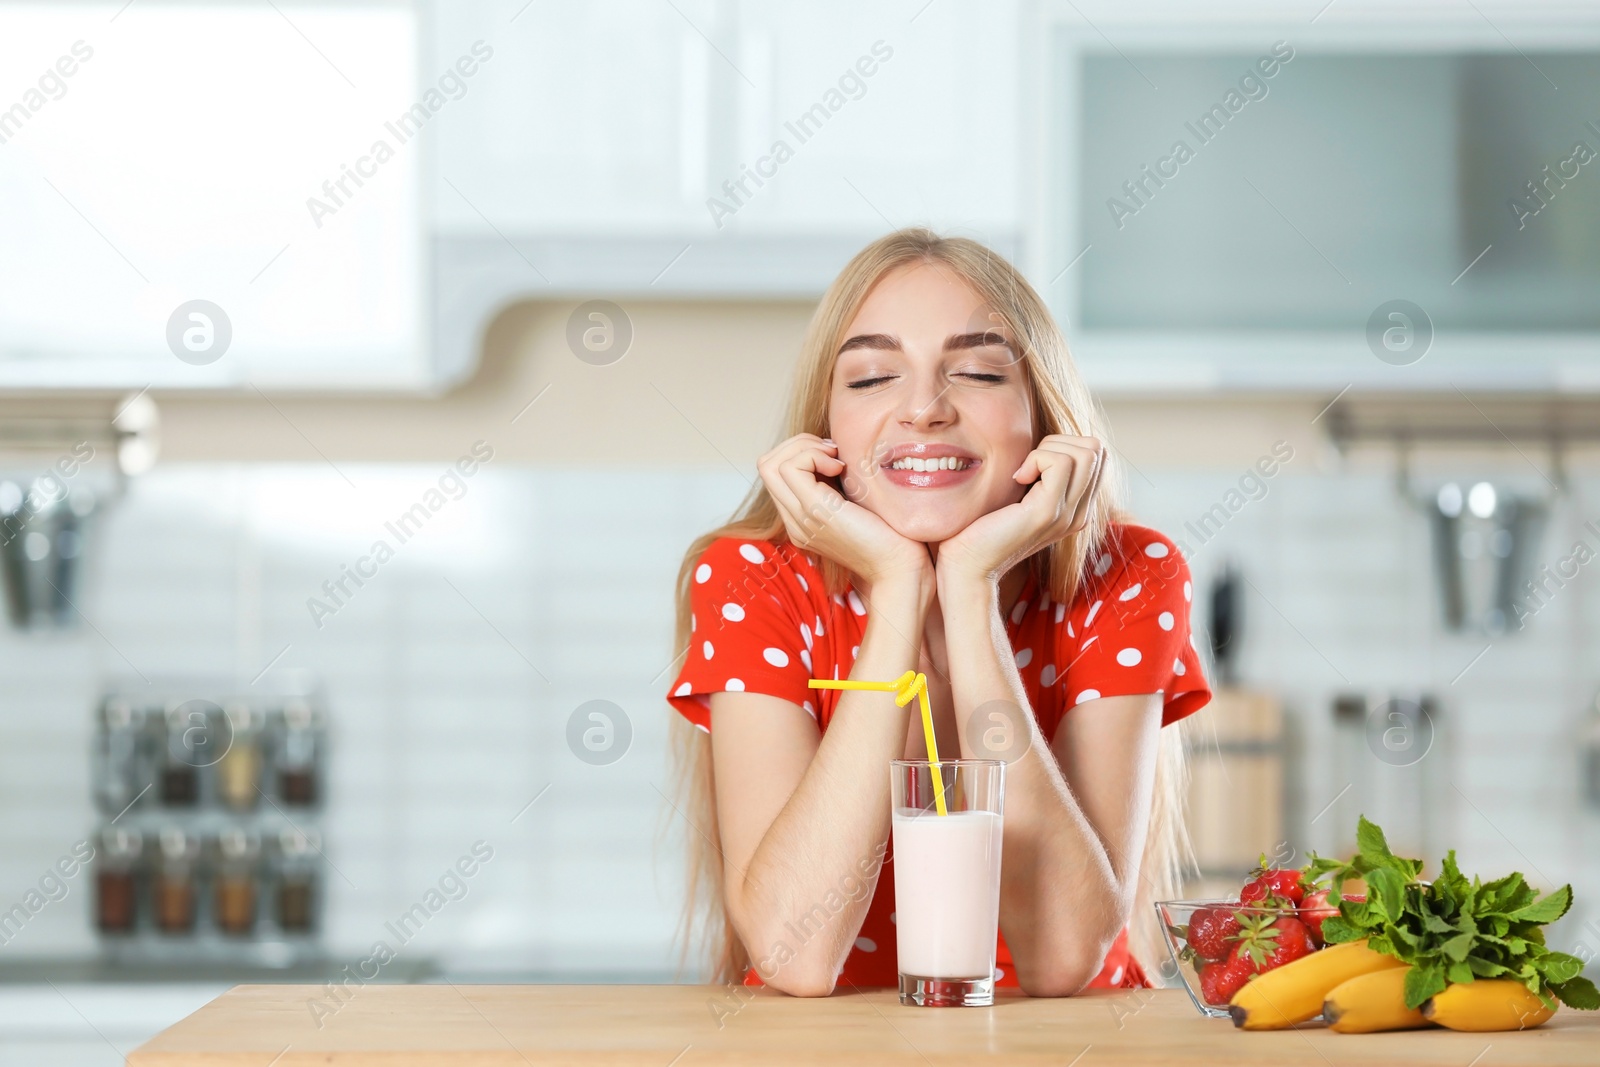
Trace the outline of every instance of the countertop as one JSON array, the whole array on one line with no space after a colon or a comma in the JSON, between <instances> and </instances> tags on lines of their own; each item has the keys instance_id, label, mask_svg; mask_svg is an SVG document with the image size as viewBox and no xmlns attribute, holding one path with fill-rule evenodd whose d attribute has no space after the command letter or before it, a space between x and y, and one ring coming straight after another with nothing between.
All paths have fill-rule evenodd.
<instances>
[{"instance_id":1,"label":"countertop","mask_svg":"<svg viewBox=\"0 0 1600 1067\"><path fill-rule=\"evenodd\" d=\"M677 985L352 985L336 996L327 986L251 985L235 987L128 1055L129 1067L199 1067L203 1064L374 1065L470 1064L474 1067L569 1063L685 1067L695 1064L822 1064L833 1067L983 1062L1065 1065L1078 1063L1229 1065L1308 1063L1333 1067L1364 1064L1499 1067L1510 1064L1594 1066L1600 1053L1600 1014L1563 1010L1546 1026L1522 1033L1468 1034L1435 1029L1376 1035L1338 1035L1317 1025L1276 1033L1240 1033L1226 1020L1201 1018L1181 990L1099 991L1061 1000L1005 995L991 1008L929 1009L901 1006L894 991L841 992L827 998L805 999L740 987Z\"/></svg>"}]
</instances>

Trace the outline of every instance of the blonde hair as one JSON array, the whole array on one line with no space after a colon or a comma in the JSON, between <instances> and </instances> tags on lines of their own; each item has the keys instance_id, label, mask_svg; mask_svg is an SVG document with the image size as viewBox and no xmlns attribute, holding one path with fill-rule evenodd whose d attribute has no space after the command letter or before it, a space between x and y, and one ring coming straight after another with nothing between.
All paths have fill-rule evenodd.
<instances>
[{"instance_id":1,"label":"blonde hair","mask_svg":"<svg viewBox=\"0 0 1600 1067\"><path fill-rule=\"evenodd\" d=\"M795 387L778 441L804 432L829 437L828 405L836 356L845 332L876 282L897 268L919 263L940 264L968 283L998 320L1027 370L1036 418L1034 439L1058 433L1108 440L1103 417L1070 358L1063 335L1035 290L1010 263L976 241L915 228L893 232L869 244L847 264L820 300L804 335L796 368ZM690 854L686 900L678 929L681 968L699 943L713 982L740 983L751 960L726 912L709 735L674 713L669 729L678 811L692 824L685 836ZM1184 827L1185 760L1179 731L1162 729L1156 770L1151 821L1142 856L1130 948L1153 982L1167 956L1151 902L1175 896L1193 856ZM1120 480L1111 469L1101 477L1087 527L1024 561L1054 602L1072 603L1090 551L1104 540L1110 522L1122 520ZM704 549L720 536L786 542L786 528L763 482L756 482L728 523L695 539L685 553L677 579L674 648L686 648L691 629L690 578ZM843 593L850 577L843 567L824 557L821 566L828 593Z\"/></svg>"}]
</instances>

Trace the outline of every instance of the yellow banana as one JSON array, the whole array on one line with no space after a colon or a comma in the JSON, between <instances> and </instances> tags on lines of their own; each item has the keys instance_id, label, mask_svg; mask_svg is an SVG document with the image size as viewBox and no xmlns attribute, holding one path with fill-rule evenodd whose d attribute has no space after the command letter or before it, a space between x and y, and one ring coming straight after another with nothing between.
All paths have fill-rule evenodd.
<instances>
[{"instance_id":1,"label":"yellow banana","mask_svg":"<svg viewBox=\"0 0 1600 1067\"><path fill-rule=\"evenodd\" d=\"M1313 1018L1321 1012L1324 1001L1332 990L1348 980L1373 971L1407 966L1400 961L1370 949L1363 940L1328 947L1251 978L1232 998L1229 1011L1237 1028L1248 1030L1269 1030L1286 1028Z\"/></svg>"},{"instance_id":2,"label":"yellow banana","mask_svg":"<svg viewBox=\"0 0 1600 1067\"><path fill-rule=\"evenodd\" d=\"M1520 1030L1540 1026L1555 1014L1555 1009L1547 1007L1521 983L1513 980L1480 978L1471 982L1453 984L1421 1005L1421 1014L1433 1022L1454 1030L1481 1032Z\"/></svg>"},{"instance_id":3,"label":"yellow banana","mask_svg":"<svg viewBox=\"0 0 1600 1067\"><path fill-rule=\"evenodd\" d=\"M1427 1027L1429 1023L1418 1010L1405 1008L1404 987L1409 967L1383 969L1358 976L1340 984L1329 993L1323 1005L1322 1014L1332 1030L1342 1033L1364 1033Z\"/></svg>"}]
</instances>

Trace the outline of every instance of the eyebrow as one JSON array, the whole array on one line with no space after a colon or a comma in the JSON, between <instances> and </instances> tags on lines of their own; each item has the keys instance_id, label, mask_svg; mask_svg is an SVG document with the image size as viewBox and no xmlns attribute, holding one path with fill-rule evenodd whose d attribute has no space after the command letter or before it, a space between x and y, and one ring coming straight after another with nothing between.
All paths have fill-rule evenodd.
<instances>
[{"instance_id":1,"label":"eyebrow","mask_svg":"<svg viewBox=\"0 0 1600 1067\"><path fill-rule=\"evenodd\" d=\"M954 351L995 346L1010 348L1009 344L1001 334L994 330L951 335L945 340L944 347L945 351ZM854 349L867 349L897 351L902 349L899 339L891 335L879 334L856 335L846 340L839 349L839 354Z\"/></svg>"}]
</instances>

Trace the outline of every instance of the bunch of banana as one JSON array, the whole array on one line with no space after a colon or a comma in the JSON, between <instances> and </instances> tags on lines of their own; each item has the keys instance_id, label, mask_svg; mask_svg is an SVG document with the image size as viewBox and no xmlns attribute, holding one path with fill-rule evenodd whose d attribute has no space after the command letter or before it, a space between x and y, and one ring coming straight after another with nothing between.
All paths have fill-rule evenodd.
<instances>
[{"instance_id":1,"label":"bunch of banana","mask_svg":"<svg viewBox=\"0 0 1600 1067\"><path fill-rule=\"evenodd\" d=\"M1370 973L1344 983L1330 992L1322 1011L1333 1030L1347 1034L1418 1028L1435 1025L1458 1031L1487 1032L1529 1029L1547 1022L1555 1013L1555 1008L1546 1006L1520 982L1504 979L1477 979L1468 983L1455 983L1422 1003L1419 1009L1407 1009L1404 999L1405 978L1409 967Z\"/></svg>"},{"instance_id":2,"label":"bunch of banana","mask_svg":"<svg viewBox=\"0 0 1600 1067\"><path fill-rule=\"evenodd\" d=\"M1415 1009L1406 1008L1404 990L1409 965L1367 947L1365 940L1332 946L1251 978L1230 1001L1230 1013L1236 1026L1246 1030L1284 1029L1322 1015L1336 1033L1361 1033L1440 1026L1455 1030L1481 1032L1529 1029L1541 1025L1556 1013L1519 982L1503 979L1478 979L1470 983L1453 983Z\"/></svg>"},{"instance_id":3,"label":"bunch of banana","mask_svg":"<svg viewBox=\"0 0 1600 1067\"><path fill-rule=\"evenodd\" d=\"M1267 1030L1287 1028L1315 1017L1323 1011L1324 1003L1332 991L1353 979L1392 969L1402 972L1406 966L1403 962L1373 950L1362 940L1330 946L1253 977L1235 994L1230 1003L1230 1013L1236 1026L1246 1030Z\"/></svg>"}]
</instances>

